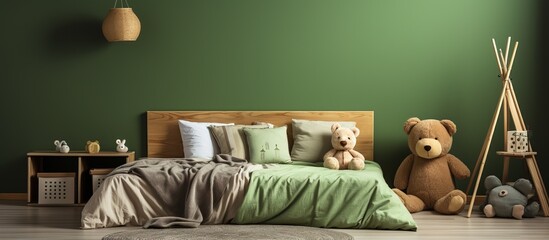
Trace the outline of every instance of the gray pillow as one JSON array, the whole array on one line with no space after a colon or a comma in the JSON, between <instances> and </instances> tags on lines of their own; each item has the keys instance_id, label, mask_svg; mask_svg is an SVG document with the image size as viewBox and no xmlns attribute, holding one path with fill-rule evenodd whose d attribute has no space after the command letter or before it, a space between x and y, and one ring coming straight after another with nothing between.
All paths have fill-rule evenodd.
<instances>
[{"instance_id":1,"label":"gray pillow","mask_svg":"<svg viewBox=\"0 0 549 240\"><path fill-rule=\"evenodd\" d=\"M292 119L293 145L291 152L291 159L297 161L316 162L323 161L323 155L332 148L331 143L331 127L335 122L340 123L342 127L347 127L349 128L357 126L355 122L336 121L316 121L310 120Z\"/></svg>"}]
</instances>

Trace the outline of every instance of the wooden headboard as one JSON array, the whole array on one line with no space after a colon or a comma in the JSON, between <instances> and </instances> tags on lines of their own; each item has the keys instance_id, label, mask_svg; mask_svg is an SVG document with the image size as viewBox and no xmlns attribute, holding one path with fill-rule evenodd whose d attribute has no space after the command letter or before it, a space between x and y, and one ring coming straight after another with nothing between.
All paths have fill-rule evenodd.
<instances>
[{"instance_id":1,"label":"wooden headboard","mask_svg":"<svg viewBox=\"0 0 549 240\"><path fill-rule=\"evenodd\" d=\"M250 124L254 121L268 122L278 126L287 125L288 129L289 143L291 149L293 143L291 123L291 119L299 119L329 121L355 121L361 132L357 139L357 143L355 149L364 155L366 159L373 160L373 138L374 134L373 111L147 111L147 157L174 158L179 158L184 156L183 151L183 147L178 124L178 119L184 119L188 121L203 122L219 122L241 124Z\"/></svg>"}]
</instances>

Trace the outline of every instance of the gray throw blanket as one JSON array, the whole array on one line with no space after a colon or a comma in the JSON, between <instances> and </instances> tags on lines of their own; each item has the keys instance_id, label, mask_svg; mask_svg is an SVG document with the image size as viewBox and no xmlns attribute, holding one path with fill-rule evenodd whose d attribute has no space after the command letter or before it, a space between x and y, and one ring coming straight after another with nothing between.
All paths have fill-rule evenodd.
<instances>
[{"instance_id":1,"label":"gray throw blanket","mask_svg":"<svg viewBox=\"0 0 549 240\"><path fill-rule=\"evenodd\" d=\"M156 191L158 201L162 201L169 209L173 216L163 216L150 219L143 227L148 228L187 227L196 227L214 215L221 215L218 212L223 196L235 190L229 187L232 178L250 164L245 159L241 159L222 154L211 161L196 159L147 159L135 161L116 168L110 175L125 173L133 174L140 177Z\"/></svg>"}]
</instances>

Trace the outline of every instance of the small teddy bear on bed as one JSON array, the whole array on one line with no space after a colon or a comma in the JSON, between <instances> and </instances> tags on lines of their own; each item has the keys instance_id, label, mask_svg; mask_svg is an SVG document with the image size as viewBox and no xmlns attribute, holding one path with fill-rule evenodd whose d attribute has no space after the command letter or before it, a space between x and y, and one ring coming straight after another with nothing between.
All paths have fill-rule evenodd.
<instances>
[{"instance_id":1,"label":"small teddy bear on bed","mask_svg":"<svg viewBox=\"0 0 549 240\"><path fill-rule=\"evenodd\" d=\"M339 123L334 123L331 128L332 134L331 143L333 148L326 153L323 158L324 162L323 166L327 168L338 170L339 169L343 169L360 170L364 169L365 164L364 161L365 159L363 155L357 151L353 149L356 145L357 139L360 133L359 129L355 127L351 128L342 127Z\"/></svg>"}]
</instances>

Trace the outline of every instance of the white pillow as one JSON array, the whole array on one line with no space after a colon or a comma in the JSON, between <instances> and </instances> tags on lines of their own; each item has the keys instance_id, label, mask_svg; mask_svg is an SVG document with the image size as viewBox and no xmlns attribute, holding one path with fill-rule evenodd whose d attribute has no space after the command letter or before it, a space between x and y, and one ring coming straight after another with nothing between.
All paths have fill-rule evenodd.
<instances>
[{"instance_id":1,"label":"white pillow","mask_svg":"<svg viewBox=\"0 0 549 240\"><path fill-rule=\"evenodd\" d=\"M179 120L179 127L182 139L183 144L184 156L186 158L198 158L213 159L216 154L218 154L219 150L218 146L208 128L208 126L234 125L234 123L219 123L197 122L192 122L184 120Z\"/></svg>"}]
</instances>

